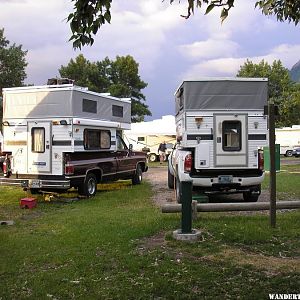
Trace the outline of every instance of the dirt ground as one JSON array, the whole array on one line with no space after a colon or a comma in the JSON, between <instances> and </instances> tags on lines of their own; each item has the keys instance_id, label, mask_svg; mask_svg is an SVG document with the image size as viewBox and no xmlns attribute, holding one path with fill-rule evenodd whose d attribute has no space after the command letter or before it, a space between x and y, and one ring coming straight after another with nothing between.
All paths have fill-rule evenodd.
<instances>
[{"instance_id":1,"label":"dirt ground","mask_svg":"<svg viewBox=\"0 0 300 300\"><path fill-rule=\"evenodd\" d=\"M144 179L152 185L154 192L153 200L156 205L160 207L165 204L171 202L176 203L175 191L168 188L167 183L167 167L164 166L160 167L155 167L149 168L148 172L144 173ZM217 202L221 201L223 200L227 202L233 200L231 201L237 202L243 200L241 194L234 194L226 196L223 195L217 196ZM265 202L269 201L269 191L262 191L258 201L261 202ZM291 198L286 200L292 200Z\"/></svg>"},{"instance_id":2,"label":"dirt ground","mask_svg":"<svg viewBox=\"0 0 300 300\"><path fill-rule=\"evenodd\" d=\"M173 202L176 203L175 191L168 188L167 183L167 169L164 165L164 167L150 167L146 173L144 173L144 179L148 181L152 185L154 192L153 200L154 202L157 206L161 206L167 203Z\"/></svg>"}]
</instances>

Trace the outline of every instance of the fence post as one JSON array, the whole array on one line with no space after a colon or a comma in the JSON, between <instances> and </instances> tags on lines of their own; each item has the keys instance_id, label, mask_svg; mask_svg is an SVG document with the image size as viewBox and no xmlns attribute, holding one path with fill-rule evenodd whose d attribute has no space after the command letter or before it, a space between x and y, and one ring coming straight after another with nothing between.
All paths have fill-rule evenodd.
<instances>
[{"instance_id":1,"label":"fence post","mask_svg":"<svg viewBox=\"0 0 300 300\"><path fill-rule=\"evenodd\" d=\"M183 234L188 233L192 233L192 185L192 181L182 181L181 184L181 199L182 205L181 226L181 231Z\"/></svg>"}]
</instances>

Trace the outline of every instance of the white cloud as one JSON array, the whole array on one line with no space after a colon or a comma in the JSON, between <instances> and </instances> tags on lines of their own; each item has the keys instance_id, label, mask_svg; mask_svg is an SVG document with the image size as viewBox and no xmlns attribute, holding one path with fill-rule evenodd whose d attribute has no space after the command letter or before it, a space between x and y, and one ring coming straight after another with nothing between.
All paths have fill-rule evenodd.
<instances>
[{"instance_id":1,"label":"white cloud","mask_svg":"<svg viewBox=\"0 0 300 300\"><path fill-rule=\"evenodd\" d=\"M183 55L193 59L212 58L221 57L219 56L229 57L234 55L237 53L239 46L237 43L229 40L221 39L218 40L214 39L207 39L209 40L194 42L193 44L185 45L180 46L179 50Z\"/></svg>"},{"instance_id":2,"label":"white cloud","mask_svg":"<svg viewBox=\"0 0 300 300\"><path fill-rule=\"evenodd\" d=\"M178 14L177 5L164 5L159 1L140 0L135 11L125 10L118 6L113 7L111 24L101 28L92 48L82 50L91 59L99 59L99 55L113 57L117 55L124 55L128 54L133 55L138 62L141 62L140 67L146 72L151 72L155 69L155 65L159 58L165 54L160 51L164 44L168 42L167 37L168 33L180 26L182 21ZM131 8L135 2L132 0L128 4Z\"/></svg>"},{"instance_id":3,"label":"white cloud","mask_svg":"<svg viewBox=\"0 0 300 300\"><path fill-rule=\"evenodd\" d=\"M181 75L182 78L187 79L195 79L201 77L228 76L235 76L237 73L241 65L243 65L246 61L248 59L254 63L258 63L263 59L269 63L272 64L274 60L281 60L281 61L285 67L290 68L299 60L300 45L291 45L283 44L277 46L264 55L256 56L245 57L231 58L222 57L217 59L204 60L196 64L191 67Z\"/></svg>"}]
</instances>

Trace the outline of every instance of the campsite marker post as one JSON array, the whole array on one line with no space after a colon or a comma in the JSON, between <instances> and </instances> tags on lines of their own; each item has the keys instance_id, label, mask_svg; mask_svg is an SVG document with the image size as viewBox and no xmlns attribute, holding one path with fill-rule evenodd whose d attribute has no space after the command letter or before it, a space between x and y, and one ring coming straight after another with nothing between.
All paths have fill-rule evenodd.
<instances>
[{"instance_id":1,"label":"campsite marker post","mask_svg":"<svg viewBox=\"0 0 300 300\"><path fill-rule=\"evenodd\" d=\"M268 108L268 117L269 133L270 165L270 224L272 228L275 228L276 224L276 176L275 155L275 106L273 101L269 101Z\"/></svg>"}]
</instances>

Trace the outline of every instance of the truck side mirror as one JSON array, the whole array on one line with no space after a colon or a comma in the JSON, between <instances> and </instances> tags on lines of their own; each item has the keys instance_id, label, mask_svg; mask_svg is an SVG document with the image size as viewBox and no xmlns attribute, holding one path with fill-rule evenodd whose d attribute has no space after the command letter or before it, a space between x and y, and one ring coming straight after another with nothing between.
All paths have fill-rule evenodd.
<instances>
[{"instance_id":1,"label":"truck side mirror","mask_svg":"<svg viewBox=\"0 0 300 300\"><path fill-rule=\"evenodd\" d=\"M133 149L133 145L131 144L129 144L129 151L132 151Z\"/></svg>"}]
</instances>

